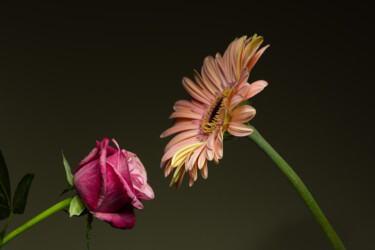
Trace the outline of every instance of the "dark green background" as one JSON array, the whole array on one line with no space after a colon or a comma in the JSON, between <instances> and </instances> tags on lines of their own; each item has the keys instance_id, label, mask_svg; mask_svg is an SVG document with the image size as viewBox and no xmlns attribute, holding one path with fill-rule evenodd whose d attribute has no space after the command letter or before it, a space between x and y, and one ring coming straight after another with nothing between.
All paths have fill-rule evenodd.
<instances>
[{"instance_id":1,"label":"dark green background","mask_svg":"<svg viewBox=\"0 0 375 250\"><path fill-rule=\"evenodd\" d=\"M170 178L165 179L159 166L164 147L169 139L160 140L158 135L173 124L168 118L175 100L188 98L181 84L182 76L192 77L192 69L200 69L205 56L222 53L235 37L257 33L265 37L265 44L271 44L252 72L249 81L265 79L270 85L252 100L257 113L252 123L293 167L314 195L348 249L375 249L374 153L373 59L374 55L369 4L358 2L349 5L292 3L275 3L258 1L199 4L192 3L154 4L139 1L136 5L97 5L39 4L11 6L0 5L0 145L8 165L14 190L19 179L28 171L36 174L25 215L16 217L9 228L13 229L61 199L57 196L67 185L61 157L61 148L74 168L95 145L95 140L105 137L116 138L120 146L138 154L148 171L149 182L155 191L156 199L145 203L145 211L137 211L137 221L134 230L117 230L98 220L93 220L92 249L289 249L331 249L330 243L300 198L282 174L254 143L242 138L225 144L223 161L209 165L209 180L199 179L191 189L185 180L180 190L168 187ZM61 211L10 242L4 249L85 249L85 218L70 218Z\"/></svg>"}]
</instances>

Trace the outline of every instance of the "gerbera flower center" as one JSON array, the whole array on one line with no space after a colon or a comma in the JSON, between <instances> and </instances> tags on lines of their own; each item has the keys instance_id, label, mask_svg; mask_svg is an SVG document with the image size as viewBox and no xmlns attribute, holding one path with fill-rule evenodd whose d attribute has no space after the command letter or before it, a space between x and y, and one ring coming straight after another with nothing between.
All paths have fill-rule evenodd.
<instances>
[{"instance_id":1,"label":"gerbera flower center","mask_svg":"<svg viewBox=\"0 0 375 250\"><path fill-rule=\"evenodd\" d=\"M222 93L223 94L218 95L207 111L203 119L202 127L202 131L207 134L210 133L223 123L225 114L222 111L224 101L229 93L230 89L226 90Z\"/></svg>"}]
</instances>

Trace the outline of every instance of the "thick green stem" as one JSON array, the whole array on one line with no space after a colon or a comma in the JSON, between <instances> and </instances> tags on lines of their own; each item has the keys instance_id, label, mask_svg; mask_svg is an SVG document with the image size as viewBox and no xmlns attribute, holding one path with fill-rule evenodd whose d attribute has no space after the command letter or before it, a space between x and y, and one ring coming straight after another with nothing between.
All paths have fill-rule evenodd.
<instances>
[{"instance_id":1,"label":"thick green stem","mask_svg":"<svg viewBox=\"0 0 375 250\"><path fill-rule=\"evenodd\" d=\"M290 166L286 162L271 146L260 134L254 127L250 126L254 131L253 133L249 135L249 138L253 140L272 160L279 168L284 174L296 189L299 194L302 198L314 216L325 232L332 244L335 249L344 250L345 248L343 244L338 236L330 224L328 220L307 188L302 181Z\"/></svg>"},{"instance_id":2,"label":"thick green stem","mask_svg":"<svg viewBox=\"0 0 375 250\"><path fill-rule=\"evenodd\" d=\"M44 211L27 222L21 226L17 228L5 236L3 240L0 244L0 247L4 246L4 245L17 236L31 227L50 216L51 215L69 206L71 199L72 201L72 196L58 203Z\"/></svg>"}]
</instances>

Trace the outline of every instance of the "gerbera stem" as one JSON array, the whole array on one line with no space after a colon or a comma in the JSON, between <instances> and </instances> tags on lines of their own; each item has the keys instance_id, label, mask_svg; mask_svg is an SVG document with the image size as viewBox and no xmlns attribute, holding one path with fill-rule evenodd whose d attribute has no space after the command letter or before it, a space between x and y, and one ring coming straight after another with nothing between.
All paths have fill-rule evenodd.
<instances>
[{"instance_id":1,"label":"gerbera stem","mask_svg":"<svg viewBox=\"0 0 375 250\"><path fill-rule=\"evenodd\" d=\"M51 215L69 206L70 203L73 197L70 197L56 204L44 211L27 222L14 230L5 236L0 244L0 248L2 247L11 240L20 234L36 224L45 219Z\"/></svg>"},{"instance_id":2,"label":"gerbera stem","mask_svg":"<svg viewBox=\"0 0 375 250\"><path fill-rule=\"evenodd\" d=\"M307 188L302 181L294 171L287 163L272 147L260 134L252 125L249 126L255 131L247 137L251 139L266 153L279 168L284 174L296 189L299 194L302 198L314 216L325 232L332 244L335 249L346 249L338 236L330 224L328 220Z\"/></svg>"}]
</instances>

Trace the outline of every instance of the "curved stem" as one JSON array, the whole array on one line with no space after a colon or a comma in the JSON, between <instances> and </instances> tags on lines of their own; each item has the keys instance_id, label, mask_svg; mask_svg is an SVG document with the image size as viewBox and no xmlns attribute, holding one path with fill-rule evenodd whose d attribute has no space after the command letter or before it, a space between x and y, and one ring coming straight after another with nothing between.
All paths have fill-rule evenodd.
<instances>
[{"instance_id":1,"label":"curved stem","mask_svg":"<svg viewBox=\"0 0 375 250\"><path fill-rule=\"evenodd\" d=\"M314 216L325 232L332 244L335 249L344 250L345 248L343 244L326 217L309 191L302 181L290 166L286 162L272 147L260 134L253 126L249 125L254 131L253 133L248 136L251 139L266 153L279 168L292 184L295 188L306 204Z\"/></svg>"},{"instance_id":2,"label":"curved stem","mask_svg":"<svg viewBox=\"0 0 375 250\"><path fill-rule=\"evenodd\" d=\"M27 222L21 226L17 228L5 236L3 240L0 244L0 248L1 247L3 246L15 237L41 221L45 219L51 215L69 206L70 203L72 199L72 197L70 197L58 203L44 211Z\"/></svg>"},{"instance_id":3,"label":"curved stem","mask_svg":"<svg viewBox=\"0 0 375 250\"><path fill-rule=\"evenodd\" d=\"M0 242L2 242L3 236L4 236L9 225L11 220L12 220L14 213L13 214L13 209L11 208L10 214L4 227L0 234ZM1 248L1 243L0 245L0 250Z\"/></svg>"},{"instance_id":4,"label":"curved stem","mask_svg":"<svg viewBox=\"0 0 375 250\"><path fill-rule=\"evenodd\" d=\"M14 213L13 214L13 209L11 209L10 214L5 225L3 229L4 234L5 233L11 220L12 220Z\"/></svg>"}]
</instances>

